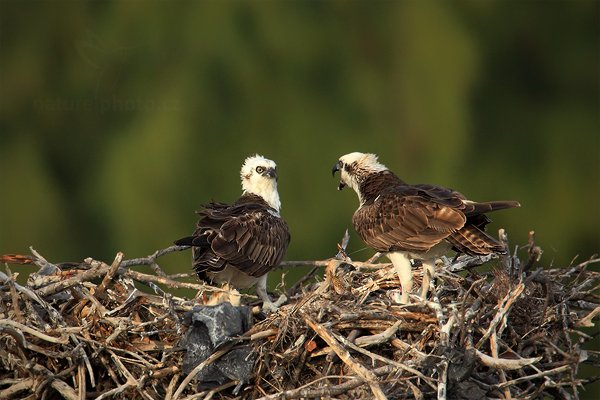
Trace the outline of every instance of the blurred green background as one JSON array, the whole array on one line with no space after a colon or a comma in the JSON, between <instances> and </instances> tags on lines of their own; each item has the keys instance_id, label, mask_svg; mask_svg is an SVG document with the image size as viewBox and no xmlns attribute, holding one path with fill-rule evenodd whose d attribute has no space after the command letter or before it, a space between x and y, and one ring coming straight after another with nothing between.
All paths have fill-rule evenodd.
<instances>
[{"instance_id":1,"label":"blurred green background","mask_svg":"<svg viewBox=\"0 0 600 400\"><path fill-rule=\"evenodd\" d=\"M234 201L240 193L239 170L244 157L258 152L278 162L283 213L293 233L287 260L331 257L358 204L354 192L338 193L329 169L340 155L353 151L373 152L402 178L411 183L436 183L455 188L475 200L519 199L523 208L496 213L491 231L506 227L513 245L526 243L528 230L536 230L545 265L565 266L578 254L581 261L600 249L599 1L431 1L363 2L341 1L306 2L234 1L172 2L162 1L0 1L0 253L27 253L30 244L52 261L75 261L89 256L110 262L118 250L130 258L146 255L191 232L197 219L193 212L209 200ZM190 254L167 256L161 263L169 272L188 270ZM355 259L365 259L371 254L353 233L349 249Z\"/></svg>"},{"instance_id":2,"label":"blurred green background","mask_svg":"<svg viewBox=\"0 0 600 400\"><path fill-rule=\"evenodd\" d=\"M232 201L240 194L239 169L244 157L257 152L278 161L283 212L294 235L287 259L319 259L331 256L358 203L351 191L338 193L329 169L339 156L351 151L376 152L381 161L410 183L438 183L457 189L476 200L517 199L523 208L496 213L491 229L507 228L513 244L525 244L528 230L535 230L547 264L565 265L576 255L585 258L599 250L600 143L599 106L599 3L594 1L526 2L507 1L295 2L206 1L202 2L62 2L1 0L0 62L0 252L26 252L30 244L52 260L78 260L88 256L110 260L119 249L130 257L148 254L191 232L197 218L192 212L210 200ZM353 235L349 250L358 251L365 246Z\"/></svg>"}]
</instances>

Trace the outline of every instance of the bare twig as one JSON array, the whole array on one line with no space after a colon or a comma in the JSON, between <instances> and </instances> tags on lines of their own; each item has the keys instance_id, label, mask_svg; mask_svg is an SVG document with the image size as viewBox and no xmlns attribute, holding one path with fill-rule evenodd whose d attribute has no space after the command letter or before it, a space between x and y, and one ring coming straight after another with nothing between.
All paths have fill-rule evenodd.
<instances>
[{"instance_id":1,"label":"bare twig","mask_svg":"<svg viewBox=\"0 0 600 400\"><path fill-rule=\"evenodd\" d=\"M105 274L109 271L110 268L111 267L103 263L100 266L84 271L77 275L67 279L49 285L36 290L42 296L49 296L62 291L83 282L89 281L99 277Z\"/></svg>"},{"instance_id":2,"label":"bare twig","mask_svg":"<svg viewBox=\"0 0 600 400\"><path fill-rule=\"evenodd\" d=\"M370 371L353 359L353 358L346 349L341 346L330 332L326 328L312 320L311 318L305 315L304 318L305 322L333 349L341 360L362 379L367 382L372 391L374 396L379 400L382 400L387 398L377 382L377 377Z\"/></svg>"},{"instance_id":3,"label":"bare twig","mask_svg":"<svg viewBox=\"0 0 600 400\"><path fill-rule=\"evenodd\" d=\"M48 342L53 343L64 344L68 342L68 339L64 338L57 338L49 336L30 327L8 319L0 319L0 329L4 327L12 327L17 329L21 331L37 337Z\"/></svg>"},{"instance_id":4,"label":"bare twig","mask_svg":"<svg viewBox=\"0 0 600 400\"><path fill-rule=\"evenodd\" d=\"M35 381L33 377L27 378L16 382L7 388L0 391L0 398L5 399L9 399L26 390L30 390L34 387Z\"/></svg>"},{"instance_id":5,"label":"bare twig","mask_svg":"<svg viewBox=\"0 0 600 400\"><path fill-rule=\"evenodd\" d=\"M489 338L493 331L504 319L506 315L513 303L521 294L525 287L523 283L519 283L513 290L509 291L505 297L499 305L496 315L490 324L488 329L479 341L475 347L478 348Z\"/></svg>"},{"instance_id":6,"label":"bare twig","mask_svg":"<svg viewBox=\"0 0 600 400\"><path fill-rule=\"evenodd\" d=\"M401 321L397 321L394 325L384 331L380 333L367 336L362 336L357 338L354 342L357 346L361 347L365 347L379 344L388 342L396 333L401 325Z\"/></svg>"},{"instance_id":7,"label":"bare twig","mask_svg":"<svg viewBox=\"0 0 600 400\"><path fill-rule=\"evenodd\" d=\"M371 352L356 345L348 341L344 338L340 336L336 336L338 340L339 340L346 346L373 359L380 361L393 366L401 370L408 372L421 379L433 388L435 388L429 381L430 379L425 376L419 371L404 364L386 358Z\"/></svg>"},{"instance_id":8,"label":"bare twig","mask_svg":"<svg viewBox=\"0 0 600 400\"><path fill-rule=\"evenodd\" d=\"M190 248L190 246L180 246L175 245L162 249L158 250L150 256L126 260L122 261L121 267L125 268L133 266L144 265L150 265L156 262L156 259L165 255L173 252L186 250Z\"/></svg>"},{"instance_id":9,"label":"bare twig","mask_svg":"<svg viewBox=\"0 0 600 400\"><path fill-rule=\"evenodd\" d=\"M122 393L127 390L133 387L137 386L135 382L129 382L129 381L124 384L116 387L103 393L103 394L97 397L96 400L102 400L114 397L115 396Z\"/></svg>"},{"instance_id":10,"label":"bare twig","mask_svg":"<svg viewBox=\"0 0 600 400\"><path fill-rule=\"evenodd\" d=\"M123 252L118 252L112 264L101 283L97 288L95 295L98 296L102 296L107 287L109 283L115 276L121 264L123 256Z\"/></svg>"},{"instance_id":11,"label":"bare twig","mask_svg":"<svg viewBox=\"0 0 600 400\"><path fill-rule=\"evenodd\" d=\"M577 322L576 326L581 327L594 327L595 325L592 321L596 316L600 315L600 306L598 306L592 311L587 315L581 319Z\"/></svg>"},{"instance_id":12,"label":"bare twig","mask_svg":"<svg viewBox=\"0 0 600 400\"><path fill-rule=\"evenodd\" d=\"M503 370L513 370L522 369L523 367L531 365L538 362L542 360L542 357L510 359L504 358L491 357L476 349L474 349L476 355L481 362L486 366L490 367L494 369Z\"/></svg>"},{"instance_id":13,"label":"bare twig","mask_svg":"<svg viewBox=\"0 0 600 400\"><path fill-rule=\"evenodd\" d=\"M518 378L502 383L495 385L496 387L500 389L514 385L523 382L531 381L537 378L544 377L551 375L553 375L570 370L572 368L571 365L565 365L560 367L535 374Z\"/></svg>"},{"instance_id":14,"label":"bare twig","mask_svg":"<svg viewBox=\"0 0 600 400\"><path fill-rule=\"evenodd\" d=\"M211 292L227 292L190 279L190 273L166 275L157 263L157 257L187 248L175 245L142 258L123 260L119 253L111 265L88 258L84 263L51 263L32 249L33 257L0 256L0 263L31 259L41 270L29 276L28 286L18 285L9 269L0 273L0 357L0 365L9 366L0 376L0 398L45 398L54 394L70 399L123 397L148 400L159 398L183 400L219 398L230 400L336 397L343 398L450 398L457 386L478 387L495 397L530 399L544 397L576 398L581 387L596 378L579 378L578 367L584 362L600 368L597 351L581 349L597 336L577 329L594 325L600 313L600 274L588 267L600 261L597 257L562 268L533 264L539 269L519 274L521 262L515 253L503 258L505 269L481 270L469 269L492 258L461 256L437 268L438 284L430 289L431 301L402 305L391 303L389 291L398 287L398 280L390 265L370 259L363 263L352 261L345 252L347 235L338 247L338 258L302 262L314 267L305 282L322 267L326 269L325 280L294 291L291 302L272 314L255 316L252 328L216 351L186 376L181 376L183 358L188 345L181 341L190 319L185 313L197 306L207 306ZM242 380L226 378L220 386L196 391L190 383L197 378L203 388L206 367L219 374L222 365L247 364L251 359L238 360L233 345L252 349L253 373ZM193 299L172 295L169 288L192 288L200 293ZM135 265L150 265L144 273L128 269ZM415 280L421 281L421 269L415 268ZM468 274L453 273L468 267ZM535 245L530 234L529 251Z\"/></svg>"}]
</instances>

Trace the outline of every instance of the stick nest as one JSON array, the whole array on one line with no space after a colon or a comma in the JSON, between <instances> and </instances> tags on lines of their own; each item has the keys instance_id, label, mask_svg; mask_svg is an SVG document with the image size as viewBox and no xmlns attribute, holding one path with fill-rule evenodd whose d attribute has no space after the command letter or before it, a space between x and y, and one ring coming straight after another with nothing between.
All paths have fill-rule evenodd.
<instances>
[{"instance_id":1,"label":"stick nest","mask_svg":"<svg viewBox=\"0 0 600 400\"><path fill-rule=\"evenodd\" d=\"M90 259L74 264L52 264L32 249L32 256L7 255L0 258L5 263L7 273L0 272L0 398L47 399L125 398L130 399L283 399L306 398L370 399L435 398L441 399L520 398L577 398L582 387L596 378L583 379L578 371L583 363L600 367L599 352L582 348L599 334L590 330L600 313L600 274L587 267L600 261L598 257L564 268L538 268L540 252L531 234L524 261L510 255L494 259L462 256L454 260L443 259L437 267L437 281L426 302L414 297L410 305L394 305L389 295L401 286L390 264L352 261L342 251L329 261L289 262L285 265L313 265L313 269L286 293L289 300L276 313L265 315L255 306L250 329L211 350L211 355L189 372L182 367L186 351L182 338L190 327L190 313L215 293L227 297L227 291L202 284L189 274L166 275L156 262L161 255L186 248L173 246L141 259L123 260L120 252L111 265ZM200 372L240 348L252 349L243 361L255 363L247 379L229 380L210 385L200 379ZM30 275L26 285L18 285L7 264L35 263L40 269ZM171 287L196 289L198 295L191 299L178 297L168 291ZM136 265L150 265L152 273L141 273L130 268ZM414 280L419 285L423 268L414 266ZM317 278L314 272L325 266L324 279ZM475 268L479 264L489 264L490 268Z\"/></svg>"}]
</instances>

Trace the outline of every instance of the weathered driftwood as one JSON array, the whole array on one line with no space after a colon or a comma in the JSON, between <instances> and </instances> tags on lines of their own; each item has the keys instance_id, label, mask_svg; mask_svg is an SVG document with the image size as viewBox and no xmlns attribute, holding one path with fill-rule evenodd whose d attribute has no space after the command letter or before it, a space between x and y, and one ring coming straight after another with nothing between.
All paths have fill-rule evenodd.
<instances>
[{"instance_id":1,"label":"weathered driftwood","mask_svg":"<svg viewBox=\"0 0 600 400\"><path fill-rule=\"evenodd\" d=\"M585 344L598 336L598 330L584 330L597 324L600 311L600 274L588 268L600 262L598 257L563 268L544 269L539 266L541 250L535 245L532 232L522 263L515 254L496 259L461 256L453 260L444 258L438 268L437 284L428 302L414 298L412 305L394 305L389 292L400 287L390 264L376 263L378 256L364 262L351 261L344 253L348 237L343 240L334 259L318 261L286 262L285 266L308 265L314 268L287 291L290 302L268 317L256 311L252 328L219 348L192 370L183 372L181 338L188 329L187 313L213 296L228 298L229 291L198 282L191 274L166 275L158 263L158 257L186 248L173 246L144 258L125 260L120 252L110 264L88 258L83 263L53 264L32 249L32 256L7 255L0 258L7 272L0 272L0 398L131 399L208 399L212 398L279 399L335 397L340 399L371 398L463 399L490 398L577 398L582 386L595 378L582 379L578 374L581 364L600 366L598 352L584 349ZM207 386L197 381L198 373L240 346L252 346L255 356L254 374L246 381ZM8 265L34 263L41 269L30 275L26 285L18 284ZM168 288L196 289L198 295L191 299L174 296ZM140 265L150 266L152 273L144 273L129 268ZM415 282L420 282L422 268L414 268ZM483 273L474 267L483 264L490 266ZM315 273L324 266L324 279ZM250 302L257 297L241 295Z\"/></svg>"}]
</instances>

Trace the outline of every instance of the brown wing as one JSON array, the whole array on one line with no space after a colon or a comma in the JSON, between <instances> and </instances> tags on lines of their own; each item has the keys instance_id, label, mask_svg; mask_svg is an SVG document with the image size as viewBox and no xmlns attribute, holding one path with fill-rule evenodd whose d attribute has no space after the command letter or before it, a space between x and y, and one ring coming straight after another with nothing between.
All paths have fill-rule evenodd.
<instances>
[{"instance_id":1,"label":"brown wing","mask_svg":"<svg viewBox=\"0 0 600 400\"><path fill-rule=\"evenodd\" d=\"M467 217L460 211L446 204L442 201L434 201L426 196L415 194L404 195L400 193L389 192L381 195L373 202L362 206L353 216L353 225L363 240L370 246L379 251L395 251L400 250L421 252L426 251L464 226ZM463 203L459 199L456 205Z\"/></svg>"},{"instance_id":2,"label":"brown wing","mask_svg":"<svg viewBox=\"0 0 600 400\"><path fill-rule=\"evenodd\" d=\"M252 276L261 276L278 265L285 254L290 240L288 225L279 217L264 209L245 213L237 217L230 219L222 225L218 233L211 242L211 248L215 255L229 264Z\"/></svg>"},{"instance_id":3,"label":"brown wing","mask_svg":"<svg viewBox=\"0 0 600 400\"><path fill-rule=\"evenodd\" d=\"M194 246L194 268L202 280L206 278L206 272L218 272L230 265L249 275L257 277L261 276L278 265L287 251L290 239L289 229L284 220L265 204L244 202L230 206L219 204L208 205L201 213L202 217L193 236L178 240L176 244Z\"/></svg>"},{"instance_id":4,"label":"brown wing","mask_svg":"<svg viewBox=\"0 0 600 400\"><path fill-rule=\"evenodd\" d=\"M459 192L440 186L425 184L411 185L402 184L386 187L378 197L373 197L354 214L353 221L356 229L367 244L379 251L401 250L412 251L426 251L445 238L457 251L472 254L486 254L505 251L502 244L484 232L485 225L491 221L484 213L508 208L519 207L519 203L515 201L472 202Z\"/></svg>"}]
</instances>

